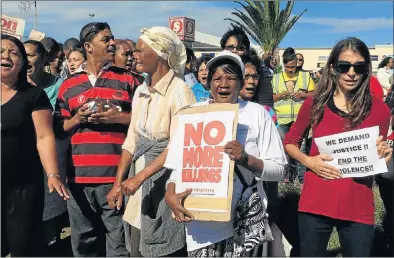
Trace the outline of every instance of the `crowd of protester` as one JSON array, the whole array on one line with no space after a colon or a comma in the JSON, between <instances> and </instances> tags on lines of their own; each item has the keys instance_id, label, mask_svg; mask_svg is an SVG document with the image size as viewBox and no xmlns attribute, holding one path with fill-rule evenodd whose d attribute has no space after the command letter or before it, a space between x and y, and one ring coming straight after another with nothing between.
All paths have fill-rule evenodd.
<instances>
[{"instance_id":1,"label":"crowd of protester","mask_svg":"<svg viewBox=\"0 0 394 258\"><path fill-rule=\"evenodd\" d=\"M387 253L393 256L393 166L392 151L394 136L391 117L394 113L393 57L382 59L376 78L372 73L372 64L368 47L358 38L348 38L340 41L333 48L325 67L314 73L303 70L304 56L289 46L282 55L283 71L278 72L279 57L269 53L260 58L251 47L246 33L239 27L231 27L222 37L220 44L223 51L215 56L206 55L196 58L192 49L186 48L174 31L164 27L143 28L137 42L127 39L115 39L108 23L92 22L81 28L79 39L69 38L62 44L47 36L42 41L28 40L23 42L10 35L1 35L1 75L2 87L1 110L2 165L1 256L46 256L49 246L59 240L62 228L60 218L68 215L71 231L71 243L73 256L171 256L176 257L269 256L275 251L269 242L282 240L274 237L279 214L278 183L286 181L285 174L290 173L290 184L298 180L302 189L298 212L298 247L300 256L325 256L332 229L337 228L343 256L371 256L375 232L373 184L377 182L386 212L384 228ZM215 103L239 104L237 139L227 143L223 151L235 162L231 216L230 222L199 221L182 205L191 191L176 193L177 161L181 139L176 138L179 110ZM379 126L378 155L386 161L389 172L360 179L342 178L338 168L327 164L332 158L318 151L315 138L374 126ZM57 193L56 205L63 206L65 212L47 220L43 217L45 200ZM245 228L254 234L243 234Z\"/></svg>"}]
</instances>

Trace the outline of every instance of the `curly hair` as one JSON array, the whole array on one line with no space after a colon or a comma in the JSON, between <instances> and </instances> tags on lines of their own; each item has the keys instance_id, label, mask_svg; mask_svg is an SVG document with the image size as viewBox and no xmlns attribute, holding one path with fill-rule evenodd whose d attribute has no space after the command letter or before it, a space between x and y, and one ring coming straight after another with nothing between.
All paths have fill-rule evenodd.
<instances>
[{"instance_id":1,"label":"curly hair","mask_svg":"<svg viewBox=\"0 0 394 258\"><path fill-rule=\"evenodd\" d=\"M201 57L197 59L195 67L196 68L194 74L198 81L198 73L199 69L202 64L207 64L213 57L209 55L202 55ZM199 80L198 82L200 82Z\"/></svg>"}]
</instances>

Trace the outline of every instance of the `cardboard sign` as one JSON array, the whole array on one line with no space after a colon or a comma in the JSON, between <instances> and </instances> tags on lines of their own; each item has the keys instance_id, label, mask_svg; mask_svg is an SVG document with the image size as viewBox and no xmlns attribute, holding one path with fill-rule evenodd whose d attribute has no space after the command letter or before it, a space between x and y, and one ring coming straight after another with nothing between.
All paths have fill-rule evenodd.
<instances>
[{"instance_id":1,"label":"cardboard sign","mask_svg":"<svg viewBox=\"0 0 394 258\"><path fill-rule=\"evenodd\" d=\"M333 160L327 163L340 169L343 178L364 177L387 172L387 166L384 158L378 158L376 142L379 135L379 126L373 127L346 132L323 137L315 138L314 140L321 154L327 154L334 158Z\"/></svg>"},{"instance_id":2,"label":"cardboard sign","mask_svg":"<svg viewBox=\"0 0 394 258\"><path fill-rule=\"evenodd\" d=\"M195 39L195 21L196 20L185 17L170 17L169 20L169 25L170 29L174 31L182 41L186 41L193 42Z\"/></svg>"},{"instance_id":3,"label":"cardboard sign","mask_svg":"<svg viewBox=\"0 0 394 258\"><path fill-rule=\"evenodd\" d=\"M33 29L30 33L29 38L29 40L33 40L40 41L45 38L46 33L45 35L45 33L34 30Z\"/></svg>"},{"instance_id":4,"label":"cardboard sign","mask_svg":"<svg viewBox=\"0 0 394 258\"><path fill-rule=\"evenodd\" d=\"M230 160L229 156L224 153L224 146L228 142L236 139L236 134L238 119L238 105L226 104L212 104L208 105L192 107L181 111L178 120L178 124L174 148L176 148L177 159L176 164L177 169L172 172L176 174L176 192L179 193L191 188L192 192L190 196L185 199L184 206L192 213L196 220L215 221L230 221L231 215L231 205L233 189L233 176L234 162Z\"/></svg>"},{"instance_id":5,"label":"cardboard sign","mask_svg":"<svg viewBox=\"0 0 394 258\"><path fill-rule=\"evenodd\" d=\"M26 21L20 18L3 15L2 16L1 20L2 22L2 26L1 33L13 36L21 40L24 34L25 22Z\"/></svg>"}]
</instances>

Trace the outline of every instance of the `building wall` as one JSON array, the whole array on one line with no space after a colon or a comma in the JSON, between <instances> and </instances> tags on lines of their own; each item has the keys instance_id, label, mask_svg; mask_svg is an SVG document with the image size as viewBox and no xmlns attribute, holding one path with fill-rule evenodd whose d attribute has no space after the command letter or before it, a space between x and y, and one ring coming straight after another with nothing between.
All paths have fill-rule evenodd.
<instances>
[{"instance_id":1,"label":"building wall","mask_svg":"<svg viewBox=\"0 0 394 258\"><path fill-rule=\"evenodd\" d=\"M314 71L320 68L324 67L331 52L331 48L297 48L295 52L300 53L304 56L304 65L303 67L305 70ZM369 48L372 60L373 72L376 72L378 66L382 59L383 55L389 56L393 56L393 52L394 45L377 45ZM212 53L216 54L221 51L205 51L196 49L195 52L196 57L200 57L204 53ZM279 49L279 54L280 60L283 55L284 49ZM258 52L262 50L258 48L254 48L258 51ZM282 60L279 61L282 65Z\"/></svg>"}]
</instances>

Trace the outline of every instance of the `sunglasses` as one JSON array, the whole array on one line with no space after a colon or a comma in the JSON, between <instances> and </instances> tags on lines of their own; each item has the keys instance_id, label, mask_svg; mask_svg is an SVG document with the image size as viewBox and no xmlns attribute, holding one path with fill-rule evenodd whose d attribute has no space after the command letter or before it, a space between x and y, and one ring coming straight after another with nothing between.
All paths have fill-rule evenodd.
<instances>
[{"instance_id":1,"label":"sunglasses","mask_svg":"<svg viewBox=\"0 0 394 258\"><path fill-rule=\"evenodd\" d=\"M94 33L98 34L97 33L104 30L108 28L110 28L108 24L108 23L104 22L106 23L97 22L99 23L94 24L86 34L84 38L83 37L83 42L86 42L86 38L91 34Z\"/></svg>"},{"instance_id":2,"label":"sunglasses","mask_svg":"<svg viewBox=\"0 0 394 258\"><path fill-rule=\"evenodd\" d=\"M297 59L297 61L303 61L303 59Z\"/></svg>"},{"instance_id":3,"label":"sunglasses","mask_svg":"<svg viewBox=\"0 0 394 258\"><path fill-rule=\"evenodd\" d=\"M335 66L337 72L342 73L347 73L350 69L352 67L354 68L354 72L358 74L364 74L368 73L368 67L366 63L364 62L357 62L353 64L347 61L337 61L336 65Z\"/></svg>"},{"instance_id":4,"label":"sunglasses","mask_svg":"<svg viewBox=\"0 0 394 258\"><path fill-rule=\"evenodd\" d=\"M243 51L247 48L243 46L239 46L229 45L230 46L225 46L225 50L232 51L234 50L232 49L236 49L238 51Z\"/></svg>"}]
</instances>

